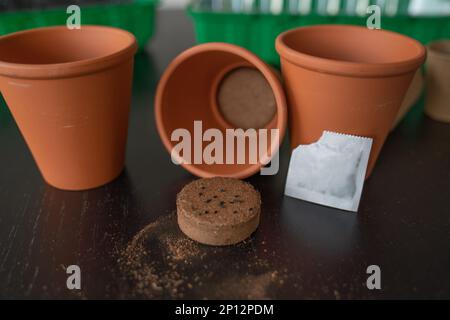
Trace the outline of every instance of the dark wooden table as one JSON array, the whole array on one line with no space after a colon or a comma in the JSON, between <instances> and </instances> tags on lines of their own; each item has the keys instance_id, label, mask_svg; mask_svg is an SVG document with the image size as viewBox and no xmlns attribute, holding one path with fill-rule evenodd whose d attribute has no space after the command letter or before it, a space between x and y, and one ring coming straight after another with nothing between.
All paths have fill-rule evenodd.
<instances>
[{"instance_id":1,"label":"dark wooden table","mask_svg":"<svg viewBox=\"0 0 450 320\"><path fill-rule=\"evenodd\" d=\"M194 44L192 25L182 12L160 12L157 33L145 54L137 55L126 164L126 170L117 180L101 188L84 192L64 192L46 185L41 178L30 154L4 102L0 109L0 298L295 298L450 298L450 125L436 122L422 116L420 103L388 138L372 177L366 182L358 214L348 213L282 196L290 152L286 140L281 151L281 170L277 176L255 176L249 179L261 192L263 199L263 211L261 225L250 241L240 245L224 248L211 248L188 242L179 232L171 220L166 221L165 230L147 241L152 265L157 265L157 273L167 273L170 268L176 270L181 282L155 292L135 289L150 286L135 281L121 271L116 253L144 226L174 214L176 192L195 177L172 163L156 132L153 113L154 90L159 77L170 60L184 49ZM80 265L82 289L75 292L67 289L65 267L73 264ZM366 286L366 268L373 263L381 268L381 290L368 290ZM189 245L181 259L167 257L161 242L169 239Z\"/></svg>"}]
</instances>

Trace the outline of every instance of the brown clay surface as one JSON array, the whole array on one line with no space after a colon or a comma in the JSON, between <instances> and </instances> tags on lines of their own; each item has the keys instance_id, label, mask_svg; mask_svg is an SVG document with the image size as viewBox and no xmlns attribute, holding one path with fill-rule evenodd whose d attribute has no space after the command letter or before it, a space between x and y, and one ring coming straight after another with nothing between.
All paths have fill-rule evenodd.
<instances>
[{"instance_id":1,"label":"brown clay surface","mask_svg":"<svg viewBox=\"0 0 450 320\"><path fill-rule=\"evenodd\" d=\"M257 69L244 67L233 70L224 77L219 86L217 97L220 111L226 120L235 127L247 129L250 128L263 128L274 117L276 110L276 102L271 88L264 76Z\"/></svg>"},{"instance_id":2,"label":"brown clay surface","mask_svg":"<svg viewBox=\"0 0 450 320\"><path fill-rule=\"evenodd\" d=\"M256 229L259 223L260 207L261 203L260 194L249 184L240 180L229 178L215 177L217 178L200 179L192 182L184 187L177 197L177 206L178 222L181 230L189 237L201 243L213 245L229 245L242 241L251 235Z\"/></svg>"}]
</instances>

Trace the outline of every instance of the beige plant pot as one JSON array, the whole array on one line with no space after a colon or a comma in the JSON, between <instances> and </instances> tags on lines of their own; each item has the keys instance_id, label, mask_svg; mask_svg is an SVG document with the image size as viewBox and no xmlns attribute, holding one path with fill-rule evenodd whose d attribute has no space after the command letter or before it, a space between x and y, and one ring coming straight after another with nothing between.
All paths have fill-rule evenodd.
<instances>
[{"instance_id":1,"label":"beige plant pot","mask_svg":"<svg viewBox=\"0 0 450 320\"><path fill-rule=\"evenodd\" d=\"M394 130L401 121L421 97L424 87L424 79L421 68L416 73L411 83L403 101L401 105L391 130Z\"/></svg>"},{"instance_id":2,"label":"beige plant pot","mask_svg":"<svg viewBox=\"0 0 450 320\"><path fill-rule=\"evenodd\" d=\"M431 43L428 47L428 54L426 74L426 84L427 88L426 93L426 100L425 113L431 118L435 120L450 123L450 40L443 40Z\"/></svg>"}]
</instances>

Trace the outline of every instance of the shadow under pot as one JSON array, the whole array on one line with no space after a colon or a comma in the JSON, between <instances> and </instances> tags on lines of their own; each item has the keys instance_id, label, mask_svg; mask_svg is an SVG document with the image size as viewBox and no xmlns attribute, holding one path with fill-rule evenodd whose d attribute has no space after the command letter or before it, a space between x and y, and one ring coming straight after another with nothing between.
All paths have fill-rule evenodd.
<instances>
[{"instance_id":1,"label":"shadow under pot","mask_svg":"<svg viewBox=\"0 0 450 320\"><path fill-rule=\"evenodd\" d=\"M116 178L123 171L131 91L133 64L133 57L137 49L137 44L133 35L123 30L100 26L84 26L80 29L70 30L63 26L27 30L0 37L0 90L46 182L56 188L68 190L80 190L98 187Z\"/></svg>"},{"instance_id":2,"label":"shadow under pot","mask_svg":"<svg viewBox=\"0 0 450 320\"><path fill-rule=\"evenodd\" d=\"M244 48L224 43L207 43L190 48L174 59L164 73L158 85L155 101L155 115L158 132L166 148L172 156L172 160L196 176L203 177L221 176L239 178L246 178L256 173L269 162L278 150L286 128L287 114L284 94L279 77L275 71L256 56Z\"/></svg>"},{"instance_id":3,"label":"shadow under pot","mask_svg":"<svg viewBox=\"0 0 450 320\"><path fill-rule=\"evenodd\" d=\"M302 144L309 144L317 141L325 130L373 138L373 143L367 170L366 177L370 176L381 149L398 113L406 92L417 70L425 60L426 50L419 42L403 35L383 30L371 30L363 27L342 25L324 25L298 28L283 33L276 38L276 48L281 58L281 66L290 113L290 141L293 149Z\"/></svg>"}]
</instances>

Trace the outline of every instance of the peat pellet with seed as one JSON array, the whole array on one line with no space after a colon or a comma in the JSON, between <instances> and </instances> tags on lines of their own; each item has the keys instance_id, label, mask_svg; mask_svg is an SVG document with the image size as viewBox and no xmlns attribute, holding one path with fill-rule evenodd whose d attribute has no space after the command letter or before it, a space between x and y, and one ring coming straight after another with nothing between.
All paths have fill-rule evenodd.
<instances>
[{"instance_id":1,"label":"peat pellet with seed","mask_svg":"<svg viewBox=\"0 0 450 320\"><path fill-rule=\"evenodd\" d=\"M220 246L234 244L242 241L249 237L257 228L259 223L261 202L260 194L250 184L240 180L230 178L214 177L216 178L199 179L192 182L185 186L177 196L177 218L180 229L190 238L203 244Z\"/></svg>"}]
</instances>

